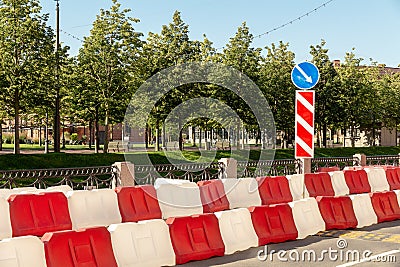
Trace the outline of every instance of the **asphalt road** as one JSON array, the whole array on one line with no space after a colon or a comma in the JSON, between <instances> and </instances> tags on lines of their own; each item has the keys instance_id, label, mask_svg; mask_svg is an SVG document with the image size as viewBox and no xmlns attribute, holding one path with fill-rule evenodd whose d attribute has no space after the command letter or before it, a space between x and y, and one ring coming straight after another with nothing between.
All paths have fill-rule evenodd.
<instances>
[{"instance_id":1,"label":"asphalt road","mask_svg":"<svg viewBox=\"0 0 400 267\"><path fill-rule=\"evenodd\" d=\"M206 260L187 263L181 266L194 266L198 267L209 266L238 266L242 267L251 266L326 266L324 267L337 266L343 267L352 266L362 267L373 266L400 266L400 220L383 223L360 229L331 231L323 232L305 239L269 245L251 249L222 257L217 257ZM265 255L264 251L267 251L268 256L265 260ZM276 251L271 254L272 250ZM260 255L260 260L257 255Z\"/></svg>"}]
</instances>

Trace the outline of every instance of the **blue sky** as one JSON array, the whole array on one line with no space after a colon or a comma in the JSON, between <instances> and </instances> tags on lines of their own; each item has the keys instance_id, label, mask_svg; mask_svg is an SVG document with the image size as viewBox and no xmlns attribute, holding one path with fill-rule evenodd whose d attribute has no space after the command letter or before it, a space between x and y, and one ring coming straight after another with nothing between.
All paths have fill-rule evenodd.
<instances>
[{"instance_id":1,"label":"blue sky","mask_svg":"<svg viewBox=\"0 0 400 267\"><path fill-rule=\"evenodd\" d=\"M369 63L369 58L392 67L397 67L400 63L400 0L381 0L377 1L353 0L335 0L326 6L296 22L286 27L255 39L253 45L257 47L264 47L280 41L289 42L291 52L295 52L297 62L310 59L309 46L319 44L321 39L326 39L330 58L343 60L345 53L356 47L356 56L366 59L365 64ZM139 1L119 0L123 7L132 9L131 16L142 20L134 27L138 31L143 32L146 37L148 32L160 32L162 25L169 23L175 10L181 11L183 20L189 25L191 39L203 40L203 33L213 42L215 47L223 47L235 33L238 27L245 20L254 36L273 29L310 11L329 0L255 0L251 1L221 0L199 0L195 1L181 0L157 0ZM82 39L89 34L92 24L101 8L108 9L112 4L112 0L60 0L60 29ZM50 13L50 25L55 26L55 0L41 0L41 4L45 13ZM71 55L77 55L81 42L61 32L61 41L71 47Z\"/></svg>"}]
</instances>

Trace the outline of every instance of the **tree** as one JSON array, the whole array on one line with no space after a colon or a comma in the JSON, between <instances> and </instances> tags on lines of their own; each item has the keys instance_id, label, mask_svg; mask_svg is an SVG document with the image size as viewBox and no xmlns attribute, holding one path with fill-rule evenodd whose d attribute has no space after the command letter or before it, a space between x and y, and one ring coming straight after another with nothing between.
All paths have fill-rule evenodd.
<instances>
[{"instance_id":1,"label":"tree","mask_svg":"<svg viewBox=\"0 0 400 267\"><path fill-rule=\"evenodd\" d=\"M3 102L7 111L10 116L14 117L14 153L19 155L20 151L19 140L20 114L26 109L27 101L35 92L36 88L42 84L42 82L52 79L53 73L45 70L50 66L54 66L54 34L50 27L46 26L48 15L41 14L41 8L38 0L2 0L0 3L0 69L0 76L4 77L5 81L0 88L1 92L0 97Z\"/></svg>"},{"instance_id":2,"label":"tree","mask_svg":"<svg viewBox=\"0 0 400 267\"><path fill-rule=\"evenodd\" d=\"M79 68L82 72L87 88L92 91L82 97L92 97L96 107L104 111L105 138L104 145L104 153L107 153L109 138L109 126L112 121L121 121L132 91L133 86L137 80L136 73L136 66L142 45L140 38L142 34L134 30L133 23L139 22L139 19L128 17L129 9L120 10L121 5L117 0L113 0L113 6L108 10L101 9L100 13L97 17L90 32L90 36L85 38L83 46L80 50L78 56Z\"/></svg>"},{"instance_id":3,"label":"tree","mask_svg":"<svg viewBox=\"0 0 400 267\"><path fill-rule=\"evenodd\" d=\"M284 140L290 141L294 134L294 125L295 113L294 109L295 105L295 88L291 81L291 72L294 66L294 53L289 50L289 44L287 43L280 42L278 46L272 43L271 47L266 47L267 51L267 55L262 61L261 65L259 85L267 99L273 113L277 130L285 132Z\"/></svg>"},{"instance_id":4,"label":"tree","mask_svg":"<svg viewBox=\"0 0 400 267\"><path fill-rule=\"evenodd\" d=\"M250 78L253 82L257 83L259 78L259 63L261 60L261 49L251 47L253 37L248 26L247 26L245 21L238 29L234 37L230 38L229 42L224 49L221 56L222 62L226 65L233 67ZM237 95L230 91L222 90L218 90L216 96L218 98L222 100L233 109L237 112L243 123L242 128L242 136L244 136L244 128L247 127L253 126L256 121L254 115L246 103ZM237 92L243 92L244 88L240 88L242 84L236 84ZM239 137L239 133L240 125L237 123L236 136ZM236 145L239 146L239 138L236 138Z\"/></svg>"},{"instance_id":5,"label":"tree","mask_svg":"<svg viewBox=\"0 0 400 267\"><path fill-rule=\"evenodd\" d=\"M356 135L356 129L363 126L365 123L365 118L369 116L365 110L371 110L375 105L375 94L373 88L372 88L367 74L369 70L367 67L361 65L363 58L357 58L354 53L354 48L353 51L346 53L345 62L337 70L338 74L337 78L343 91L341 92L339 101L345 111L342 115L342 125L343 129L350 129L350 138L352 147L355 147L355 142L358 137Z\"/></svg>"},{"instance_id":6,"label":"tree","mask_svg":"<svg viewBox=\"0 0 400 267\"><path fill-rule=\"evenodd\" d=\"M310 53L313 57L312 62L318 67L320 75L319 81L315 87L316 96L315 97L315 118L318 140L320 140L320 131L322 127L322 144L325 148L327 144L327 130L328 126L333 126L339 122L343 115L344 110L339 100L340 98L342 88L338 84L336 79L337 73L332 62L329 58L328 53L329 50L325 48L326 43L325 40L321 40L321 43L315 46L310 46Z\"/></svg>"},{"instance_id":7,"label":"tree","mask_svg":"<svg viewBox=\"0 0 400 267\"><path fill-rule=\"evenodd\" d=\"M189 40L189 27L182 19L179 11L175 11L171 23L163 26L160 34L150 32L146 43L143 48L142 59L142 66L145 71L145 78L147 79L160 71L169 67L175 66L195 60L198 52L198 42ZM160 133L159 129L163 121L171 110L185 100L193 97L193 85L186 85L179 88L175 88L164 95L154 108L150 115L149 125L154 127L156 140L155 149L159 151L159 139ZM182 141L182 130L179 134L180 141ZM178 142L181 150L183 147L182 142Z\"/></svg>"},{"instance_id":8,"label":"tree","mask_svg":"<svg viewBox=\"0 0 400 267\"><path fill-rule=\"evenodd\" d=\"M382 121L385 126L393 129L397 127L400 122L400 73L395 74L391 73L383 73L381 79L376 81L377 90L378 90L379 101L381 108Z\"/></svg>"}]
</instances>

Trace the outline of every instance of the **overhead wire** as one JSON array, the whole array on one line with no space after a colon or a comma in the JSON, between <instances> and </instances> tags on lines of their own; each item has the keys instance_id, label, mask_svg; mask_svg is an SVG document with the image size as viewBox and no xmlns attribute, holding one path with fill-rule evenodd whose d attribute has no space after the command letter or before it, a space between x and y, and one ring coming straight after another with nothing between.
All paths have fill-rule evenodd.
<instances>
[{"instance_id":1,"label":"overhead wire","mask_svg":"<svg viewBox=\"0 0 400 267\"><path fill-rule=\"evenodd\" d=\"M262 36L267 35L273 32L286 27L292 24L297 21L299 21L303 18L310 15L311 14L316 12L320 9L325 7L332 2L336 0L330 0L326 2L325 2L319 6L310 11L307 12L298 17L287 22L281 25L263 33L253 36L253 39L257 38L261 38ZM220 47L215 50L220 50L224 48L225 47Z\"/></svg>"},{"instance_id":2,"label":"overhead wire","mask_svg":"<svg viewBox=\"0 0 400 267\"><path fill-rule=\"evenodd\" d=\"M296 22L296 21L300 21L301 19L310 15L317 12L320 9L325 7L335 0L330 0L326 2L325 2L319 6L310 11L307 12L298 17L287 22L279 26L260 34L253 36L253 39L257 38L261 38L263 36L268 35L273 32L286 27ZM60 31L70 37L79 41L83 43L85 41L80 38L61 29L60 30ZM220 50L224 48L225 47L219 47L221 48L216 48L216 50ZM86 25L81 25L84 26L88 26ZM78 26L76 27L80 27L82 26Z\"/></svg>"}]
</instances>

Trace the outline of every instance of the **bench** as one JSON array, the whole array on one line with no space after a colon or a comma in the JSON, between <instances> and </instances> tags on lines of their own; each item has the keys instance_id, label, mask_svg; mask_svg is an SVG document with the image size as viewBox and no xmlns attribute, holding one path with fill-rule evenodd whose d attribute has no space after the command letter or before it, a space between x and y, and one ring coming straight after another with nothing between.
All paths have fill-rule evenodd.
<instances>
[{"instance_id":1,"label":"bench","mask_svg":"<svg viewBox=\"0 0 400 267\"><path fill-rule=\"evenodd\" d=\"M230 143L229 141L217 141L215 145L215 146L217 150L221 150L222 148L222 150L229 149L231 148Z\"/></svg>"},{"instance_id":2,"label":"bench","mask_svg":"<svg viewBox=\"0 0 400 267\"><path fill-rule=\"evenodd\" d=\"M122 140L113 140L115 141L110 141L108 145L108 153L113 152L125 152L125 151L127 147L123 145L123 144Z\"/></svg>"}]
</instances>

